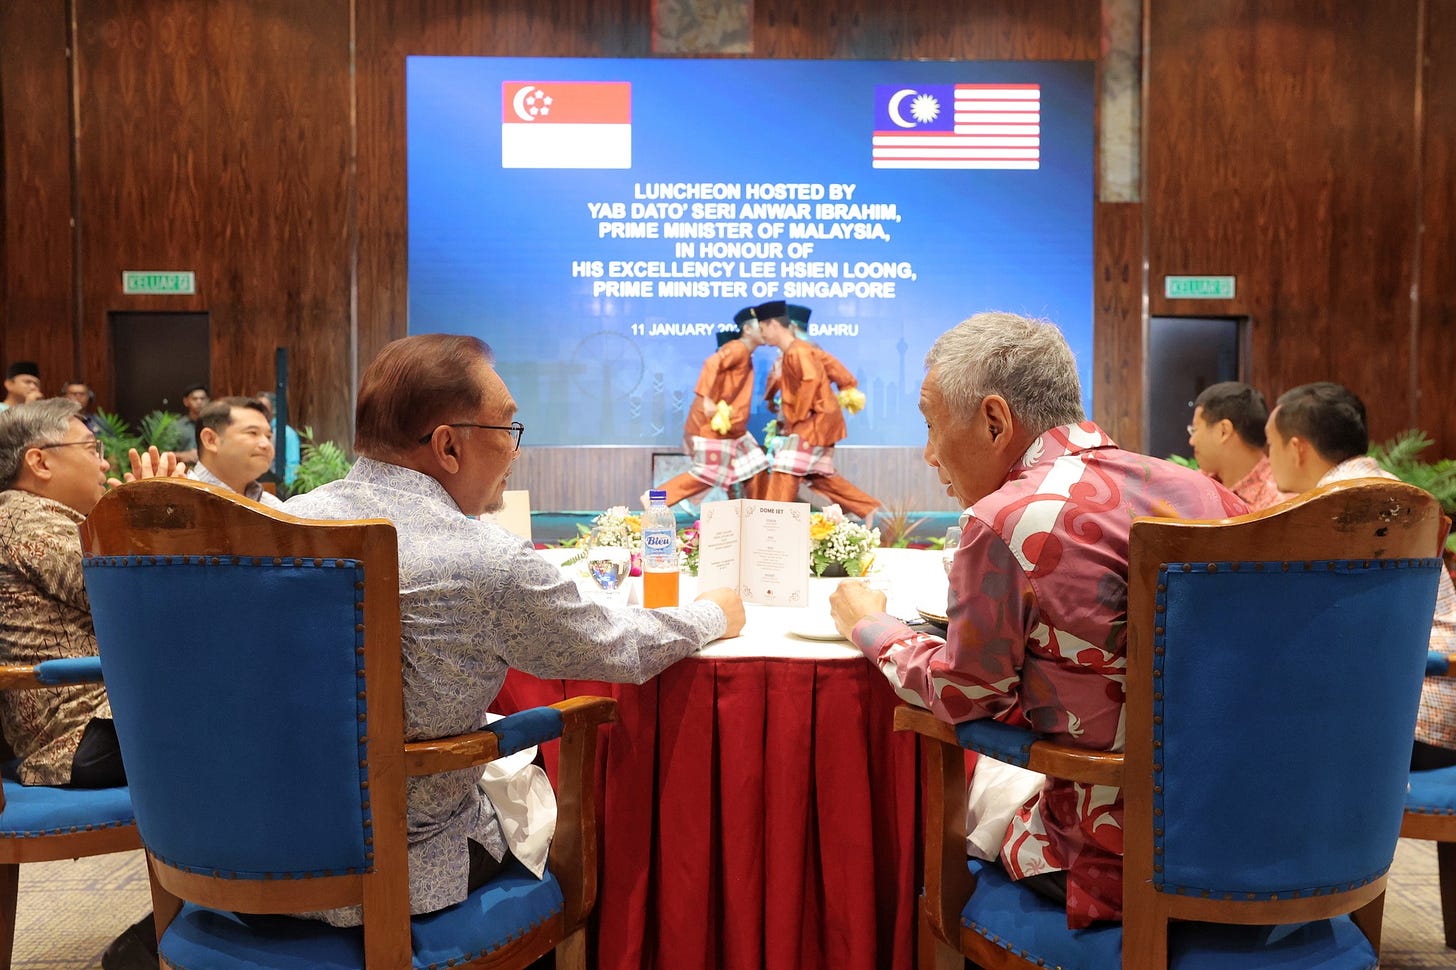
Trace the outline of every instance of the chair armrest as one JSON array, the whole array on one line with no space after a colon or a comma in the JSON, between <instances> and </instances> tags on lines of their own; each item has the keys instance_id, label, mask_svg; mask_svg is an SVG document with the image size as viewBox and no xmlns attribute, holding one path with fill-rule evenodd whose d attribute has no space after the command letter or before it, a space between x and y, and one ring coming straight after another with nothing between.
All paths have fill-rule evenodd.
<instances>
[{"instance_id":1,"label":"chair armrest","mask_svg":"<svg viewBox=\"0 0 1456 970\"><path fill-rule=\"evenodd\" d=\"M0 666L0 689L35 689L85 683L99 683L103 681L100 657L80 657L50 660L31 666Z\"/></svg>"},{"instance_id":2,"label":"chair armrest","mask_svg":"<svg viewBox=\"0 0 1456 970\"><path fill-rule=\"evenodd\" d=\"M412 777L482 765L560 736L581 726L601 724L615 719L615 703L608 698L577 697L549 706L525 710L493 722L488 729L433 740L405 743L405 764L407 774Z\"/></svg>"},{"instance_id":3,"label":"chair armrest","mask_svg":"<svg viewBox=\"0 0 1456 970\"><path fill-rule=\"evenodd\" d=\"M894 725L896 730L913 730L927 737L981 753L1000 761L1062 779L1088 784L1122 787L1123 757L1121 753L1082 749L1053 743L1026 729L988 720L974 720L951 726L924 709L902 706L895 710Z\"/></svg>"},{"instance_id":4,"label":"chair armrest","mask_svg":"<svg viewBox=\"0 0 1456 970\"><path fill-rule=\"evenodd\" d=\"M1452 676L1452 662L1456 656L1433 650L1428 652L1425 676L1430 677L1447 677Z\"/></svg>"}]
</instances>

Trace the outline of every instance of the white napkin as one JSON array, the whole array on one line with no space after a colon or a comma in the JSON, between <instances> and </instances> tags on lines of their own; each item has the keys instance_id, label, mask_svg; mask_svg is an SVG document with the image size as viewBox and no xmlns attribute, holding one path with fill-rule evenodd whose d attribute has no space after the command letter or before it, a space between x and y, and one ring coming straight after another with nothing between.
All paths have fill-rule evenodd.
<instances>
[{"instance_id":1,"label":"white napkin","mask_svg":"<svg viewBox=\"0 0 1456 970\"><path fill-rule=\"evenodd\" d=\"M544 770L532 763L537 750L534 746L486 764L478 783L494 807L505 841L512 854L539 879L544 875L551 841L557 821L557 805L553 789ZM487 722L499 719L501 715L487 713Z\"/></svg>"},{"instance_id":2,"label":"white napkin","mask_svg":"<svg viewBox=\"0 0 1456 970\"><path fill-rule=\"evenodd\" d=\"M981 755L976 761L968 793L966 852L969 856L993 862L998 858L1011 819L1040 790L1045 779L1044 775Z\"/></svg>"}]
</instances>

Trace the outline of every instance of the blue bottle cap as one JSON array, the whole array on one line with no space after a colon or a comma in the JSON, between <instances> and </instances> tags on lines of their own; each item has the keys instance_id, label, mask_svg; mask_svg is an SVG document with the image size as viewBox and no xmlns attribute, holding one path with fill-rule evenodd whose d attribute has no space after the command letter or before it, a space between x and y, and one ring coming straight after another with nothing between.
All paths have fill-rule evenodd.
<instances>
[{"instance_id":1,"label":"blue bottle cap","mask_svg":"<svg viewBox=\"0 0 1456 970\"><path fill-rule=\"evenodd\" d=\"M654 489L649 491L649 502L656 502L660 501L665 503L666 495L666 490Z\"/></svg>"}]
</instances>

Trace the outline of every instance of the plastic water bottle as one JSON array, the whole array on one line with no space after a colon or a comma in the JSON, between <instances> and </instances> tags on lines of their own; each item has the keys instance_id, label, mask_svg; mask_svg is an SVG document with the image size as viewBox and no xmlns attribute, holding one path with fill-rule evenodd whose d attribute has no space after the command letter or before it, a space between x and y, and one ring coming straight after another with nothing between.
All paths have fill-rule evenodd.
<instances>
[{"instance_id":1,"label":"plastic water bottle","mask_svg":"<svg viewBox=\"0 0 1456 970\"><path fill-rule=\"evenodd\" d=\"M666 490L651 490L649 494L649 507L643 515L641 532L643 544L642 567L643 589L643 606L650 608L678 606L679 597L679 572L675 516L666 505Z\"/></svg>"}]
</instances>

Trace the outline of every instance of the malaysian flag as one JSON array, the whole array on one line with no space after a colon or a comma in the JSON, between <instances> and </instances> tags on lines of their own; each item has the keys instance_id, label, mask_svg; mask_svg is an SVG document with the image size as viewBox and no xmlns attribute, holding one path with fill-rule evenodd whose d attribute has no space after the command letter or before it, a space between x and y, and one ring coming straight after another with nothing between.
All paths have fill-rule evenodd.
<instances>
[{"instance_id":1,"label":"malaysian flag","mask_svg":"<svg viewBox=\"0 0 1456 970\"><path fill-rule=\"evenodd\" d=\"M502 87L502 167L549 169L631 169L631 82L555 82L505 82Z\"/></svg>"},{"instance_id":2,"label":"malaysian flag","mask_svg":"<svg viewBox=\"0 0 1456 970\"><path fill-rule=\"evenodd\" d=\"M1039 169L1040 132L1040 86L1036 84L958 84L911 86L876 85L875 128L872 143L873 168L944 169Z\"/></svg>"}]
</instances>

